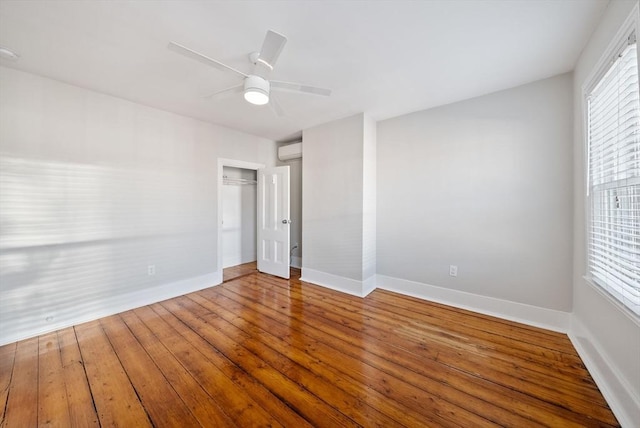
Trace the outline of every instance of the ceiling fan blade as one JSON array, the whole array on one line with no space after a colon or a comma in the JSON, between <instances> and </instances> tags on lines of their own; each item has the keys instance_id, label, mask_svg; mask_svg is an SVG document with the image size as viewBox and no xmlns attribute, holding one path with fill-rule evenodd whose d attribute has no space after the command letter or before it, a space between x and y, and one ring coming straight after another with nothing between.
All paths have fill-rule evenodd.
<instances>
[{"instance_id":1,"label":"ceiling fan blade","mask_svg":"<svg viewBox=\"0 0 640 428\"><path fill-rule=\"evenodd\" d=\"M258 62L264 63L268 68L272 70L283 48L287 41L286 37L271 30L268 30L258 57Z\"/></svg>"},{"instance_id":2,"label":"ceiling fan blade","mask_svg":"<svg viewBox=\"0 0 640 428\"><path fill-rule=\"evenodd\" d=\"M206 56L174 42L170 42L167 47L171 50L184 56L198 61L207 65L212 66L221 70L226 71L231 71L244 77L248 77L248 75L242 72L213 59Z\"/></svg>"},{"instance_id":3,"label":"ceiling fan blade","mask_svg":"<svg viewBox=\"0 0 640 428\"><path fill-rule=\"evenodd\" d=\"M243 84L239 84L241 85L237 85L227 88L224 89L202 97L207 99L226 93L239 93L243 92L244 86Z\"/></svg>"},{"instance_id":4,"label":"ceiling fan blade","mask_svg":"<svg viewBox=\"0 0 640 428\"><path fill-rule=\"evenodd\" d=\"M313 94L315 95L328 96L331 94L331 90L327 89L310 86L297 83L286 82L280 81L274 81L270 81L271 88L288 90L293 91Z\"/></svg>"},{"instance_id":5,"label":"ceiling fan blade","mask_svg":"<svg viewBox=\"0 0 640 428\"><path fill-rule=\"evenodd\" d=\"M285 117L285 113L280 104L277 100L277 96L275 98L273 92L270 96L269 105L278 117Z\"/></svg>"}]
</instances>

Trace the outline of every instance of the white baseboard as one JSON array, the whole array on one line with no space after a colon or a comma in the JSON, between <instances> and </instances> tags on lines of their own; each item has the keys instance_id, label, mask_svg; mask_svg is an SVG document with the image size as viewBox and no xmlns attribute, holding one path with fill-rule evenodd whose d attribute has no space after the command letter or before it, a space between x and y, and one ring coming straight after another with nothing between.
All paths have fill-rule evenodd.
<instances>
[{"instance_id":1,"label":"white baseboard","mask_svg":"<svg viewBox=\"0 0 640 428\"><path fill-rule=\"evenodd\" d=\"M571 317L570 313L469 293L382 275L374 275L364 281L360 281L331 274L303 267L301 280L360 297L364 297L377 288L383 289L480 313L550 330L565 333L569 331Z\"/></svg>"},{"instance_id":2,"label":"white baseboard","mask_svg":"<svg viewBox=\"0 0 640 428\"><path fill-rule=\"evenodd\" d=\"M212 284L211 285L211 286L223 284L223 269L220 269L220 270L213 272L210 274ZM199 289L207 288L207 286L205 286ZM208 278L209 275L204 275ZM194 290L191 292L195 291L199 291L197 290Z\"/></svg>"},{"instance_id":3,"label":"white baseboard","mask_svg":"<svg viewBox=\"0 0 640 428\"><path fill-rule=\"evenodd\" d=\"M622 427L635 427L638 422L638 417L640 413L640 398L636 395L626 379L611 363L612 359L608 358L607 354L590 332L575 316L572 320L571 330L569 334L570 339L584 363Z\"/></svg>"},{"instance_id":4,"label":"white baseboard","mask_svg":"<svg viewBox=\"0 0 640 428\"><path fill-rule=\"evenodd\" d=\"M73 310L59 311L67 316L54 323L48 323L25 330L14 332L0 336L0 346L80 324L165 300L217 285L222 283L222 270L212 273L179 281L102 299L92 302L91 308L83 307L82 313L78 316Z\"/></svg>"},{"instance_id":5,"label":"white baseboard","mask_svg":"<svg viewBox=\"0 0 640 428\"><path fill-rule=\"evenodd\" d=\"M365 296L375 288L375 276L373 276L364 282L320 271L307 268L302 268L302 274L300 280L303 281L323 286L334 290L361 297ZM374 286L370 286L372 282Z\"/></svg>"},{"instance_id":6,"label":"white baseboard","mask_svg":"<svg viewBox=\"0 0 640 428\"><path fill-rule=\"evenodd\" d=\"M377 287L383 289L476 312L559 332L565 333L569 331L571 317L570 313L533 306L524 304L465 292L382 275L376 275Z\"/></svg>"},{"instance_id":7,"label":"white baseboard","mask_svg":"<svg viewBox=\"0 0 640 428\"><path fill-rule=\"evenodd\" d=\"M257 260L255 253L250 254L231 257L223 257L223 268L232 267L247 263L254 262Z\"/></svg>"},{"instance_id":8,"label":"white baseboard","mask_svg":"<svg viewBox=\"0 0 640 428\"><path fill-rule=\"evenodd\" d=\"M372 292L377 288L377 275L374 274L368 278L363 281L362 282L362 297L366 296Z\"/></svg>"}]
</instances>

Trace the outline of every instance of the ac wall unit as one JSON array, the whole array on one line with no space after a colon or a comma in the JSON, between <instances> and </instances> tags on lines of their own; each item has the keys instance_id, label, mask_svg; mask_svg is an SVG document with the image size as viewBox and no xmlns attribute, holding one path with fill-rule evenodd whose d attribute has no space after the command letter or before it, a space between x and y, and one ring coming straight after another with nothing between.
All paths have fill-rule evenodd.
<instances>
[{"instance_id":1,"label":"ac wall unit","mask_svg":"<svg viewBox=\"0 0 640 428\"><path fill-rule=\"evenodd\" d=\"M278 152L278 158L282 161L284 161L301 158L302 156L302 142L297 142L299 143L290 144L279 147Z\"/></svg>"}]
</instances>

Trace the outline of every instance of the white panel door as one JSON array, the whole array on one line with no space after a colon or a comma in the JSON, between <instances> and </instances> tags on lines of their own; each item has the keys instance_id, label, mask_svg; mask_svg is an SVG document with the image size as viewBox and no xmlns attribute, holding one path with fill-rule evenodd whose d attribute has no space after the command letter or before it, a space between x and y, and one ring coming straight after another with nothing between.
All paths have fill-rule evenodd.
<instances>
[{"instance_id":1,"label":"white panel door","mask_svg":"<svg viewBox=\"0 0 640 428\"><path fill-rule=\"evenodd\" d=\"M258 190L257 203L257 266L259 271L288 279L290 275L290 255L289 251L290 243L290 181L289 166L283 166L259 169L257 173Z\"/></svg>"}]
</instances>

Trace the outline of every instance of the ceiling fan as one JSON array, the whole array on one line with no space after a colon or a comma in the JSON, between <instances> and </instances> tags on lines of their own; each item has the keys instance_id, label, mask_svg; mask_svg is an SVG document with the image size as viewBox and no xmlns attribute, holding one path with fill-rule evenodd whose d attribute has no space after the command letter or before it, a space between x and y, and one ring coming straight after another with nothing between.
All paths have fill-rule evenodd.
<instances>
[{"instance_id":1,"label":"ceiling fan","mask_svg":"<svg viewBox=\"0 0 640 428\"><path fill-rule=\"evenodd\" d=\"M249 58L254 67L250 74L245 73L214 59L174 42L168 44L169 49L186 57L196 60L224 71L230 71L243 78L243 83L235 86L218 91L210 96L231 92L243 92L246 102L257 105L264 105L270 103L278 115L283 115L281 109L271 94L271 89L279 89L324 96L330 96L331 90L301 84L267 79L273 69L275 64L287 40L285 36L273 31L269 30L266 35L260 52L249 53Z\"/></svg>"}]
</instances>

